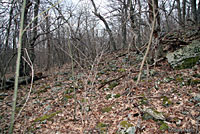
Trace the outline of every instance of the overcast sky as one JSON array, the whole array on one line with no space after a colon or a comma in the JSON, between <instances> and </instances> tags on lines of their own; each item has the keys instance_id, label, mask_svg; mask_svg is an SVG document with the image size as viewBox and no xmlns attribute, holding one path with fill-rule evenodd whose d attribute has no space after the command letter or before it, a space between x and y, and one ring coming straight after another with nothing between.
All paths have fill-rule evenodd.
<instances>
[{"instance_id":1,"label":"overcast sky","mask_svg":"<svg viewBox=\"0 0 200 134\"><path fill-rule=\"evenodd\" d=\"M97 8L100 10L105 10L106 7L105 7L108 2L108 0L94 0L95 3ZM79 4L79 7L81 5L81 1L83 2L87 2L91 4L90 0L68 0L69 1L73 1L74 4ZM92 6L91 8L93 8Z\"/></svg>"}]
</instances>

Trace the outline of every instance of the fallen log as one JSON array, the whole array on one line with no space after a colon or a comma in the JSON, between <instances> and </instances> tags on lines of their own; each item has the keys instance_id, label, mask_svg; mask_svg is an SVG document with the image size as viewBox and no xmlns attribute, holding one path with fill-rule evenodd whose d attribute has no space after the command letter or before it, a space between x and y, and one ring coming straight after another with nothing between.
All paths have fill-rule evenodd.
<instances>
[{"instance_id":1,"label":"fallen log","mask_svg":"<svg viewBox=\"0 0 200 134\"><path fill-rule=\"evenodd\" d=\"M3 86L1 81L0 85L0 90L4 90L13 88L14 87L15 79L16 78L12 77L8 79L7 79L4 84ZM19 77L18 84L19 85L25 85L31 83L32 76L22 76L24 77ZM43 78L46 78L48 76L37 76L37 75L33 77L33 81L36 81Z\"/></svg>"},{"instance_id":2,"label":"fallen log","mask_svg":"<svg viewBox=\"0 0 200 134\"><path fill-rule=\"evenodd\" d=\"M112 79L108 81L105 82L98 87L98 90L102 88L106 85L114 81L116 81L126 76L126 74L123 75L118 77L119 78Z\"/></svg>"}]
</instances>

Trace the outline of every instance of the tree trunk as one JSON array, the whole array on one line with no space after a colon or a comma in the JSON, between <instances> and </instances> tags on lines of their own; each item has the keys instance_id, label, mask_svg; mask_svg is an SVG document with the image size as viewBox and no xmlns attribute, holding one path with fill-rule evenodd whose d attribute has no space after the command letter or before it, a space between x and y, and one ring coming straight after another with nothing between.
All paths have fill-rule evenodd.
<instances>
[{"instance_id":1,"label":"tree trunk","mask_svg":"<svg viewBox=\"0 0 200 134\"><path fill-rule=\"evenodd\" d=\"M149 8L149 21L152 26L154 14L153 11L153 6L155 9L155 14L156 18L155 23L155 28L153 32L153 38L154 46L153 44L150 52L150 56L149 58L150 64L153 60L156 64L157 59L162 56L163 52L162 50L162 46L159 42L160 26L160 17L158 9L158 0L149 0L149 4L148 2ZM153 4L154 2L154 6Z\"/></svg>"},{"instance_id":2,"label":"tree trunk","mask_svg":"<svg viewBox=\"0 0 200 134\"><path fill-rule=\"evenodd\" d=\"M5 50L7 50L8 46L10 33L10 29L12 24L13 15L13 11L14 7L13 8L14 2L16 0L12 0L9 14L9 19L7 31L6 40L5 46ZM6 52L5 51L5 53L6 53Z\"/></svg>"},{"instance_id":3,"label":"tree trunk","mask_svg":"<svg viewBox=\"0 0 200 134\"><path fill-rule=\"evenodd\" d=\"M122 22L122 40L123 48L126 48L127 46L127 18L128 16L127 15L129 3L128 4L129 1L126 2L126 0L123 1L122 10L121 22L122 20L121 24Z\"/></svg>"},{"instance_id":4,"label":"tree trunk","mask_svg":"<svg viewBox=\"0 0 200 134\"><path fill-rule=\"evenodd\" d=\"M192 17L196 25L197 23L198 25L198 19L197 15L198 17L197 13L196 4L196 0L191 0L191 5L192 13Z\"/></svg>"},{"instance_id":5,"label":"tree trunk","mask_svg":"<svg viewBox=\"0 0 200 134\"><path fill-rule=\"evenodd\" d=\"M176 0L177 6L176 5L178 12L178 17L179 25L182 26L182 18L181 7L180 0Z\"/></svg>"},{"instance_id":6,"label":"tree trunk","mask_svg":"<svg viewBox=\"0 0 200 134\"><path fill-rule=\"evenodd\" d=\"M14 89L13 99L12 106L12 112L10 125L9 130L9 134L12 134L13 133L13 129L15 118L15 112L16 108L17 96L18 86L18 82L20 67L21 52L22 40L23 42L22 38L23 39L24 21L26 4L26 0L24 0L22 8L22 10L20 22L20 33L18 47L18 52L16 68L15 82Z\"/></svg>"},{"instance_id":7,"label":"tree trunk","mask_svg":"<svg viewBox=\"0 0 200 134\"><path fill-rule=\"evenodd\" d=\"M183 28L185 26L186 16L186 0L183 0L182 3L182 18Z\"/></svg>"},{"instance_id":8,"label":"tree trunk","mask_svg":"<svg viewBox=\"0 0 200 134\"><path fill-rule=\"evenodd\" d=\"M29 72L28 65L23 59L21 60L20 61L20 69L19 76L24 76L29 75ZM25 30L23 34L22 41L22 47L21 58L25 56L25 51L23 50L27 47L28 43L27 34L27 30ZM30 0L27 0L27 1L24 14L24 20L23 29L25 29L28 24L28 12L30 5L31 7Z\"/></svg>"},{"instance_id":9,"label":"tree trunk","mask_svg":"<svg viewBox=\"0 0 200 134\"><path fill-rule=\"evenodd\" d=\"M198 23L200 26L200 0L199 0L198 7Z\"/></svg>"},{"instance_id":10,"label":"tree trunk","mask_svg":"<svg viewBox=\"0 0 200 134\"><path fill-rule=\"evenodd\" d=\"M132 38L132 44L135 48L137 51L136 41L137 43L136 39L137 41L135 29L136 28L135 19L134 10L133 5L133 1L131 0L130 3L130 20L131 28L133 33Z\"/></svg>"},{"instance_id":11,"label":"tree trunk","mask_svg":"<svg viewBox=\"0 0 200 134\"><path fill-rule=\"evenodd\" d=\"M46 69L44 70L49 70L51 63L51 50L50 35L50 25L48 13L43 14L45 15L46 19L46 29L47 35L46 33L47 43L47 52L48 50L47 55L47 62Z\"/></svg>"},{"instance_id":12,"label":"tree trunk","mask_svg":"<svg viewBox=\"0 0 200 134\"><path fill-rule=\"evenodd\" d=\"M141 38L141 27L142 19L139 19L139 23L138 28L139 29L138 32L138 36L137 43L141 46L142 43ZM142 1L138 0L139 12L139 18L142 18L142 7L141 2Z\"/></svg>"},{"instance_id":13,"label":"tree trunk","mask_svg":"<svg viewBox=\"0 0 200 134\"><path fill-rule=\"evenodd\" d=\"M37 27L38 23L38 16L39 10L40 0L35 0L36 4L35 2L34 9L34 16L33 20L34 18L33 25L33 37L31 41L30 48L30 58L32 62L33 63L35 59L35 56L34 47L37 37L37 29L38 25Z\"/></svg>"},{"instance_id":14,"label":"tree trunk","mask_svg":"<svg viewBox=\"0 0 200 134\"><path fill-rule=\"evenodd\" d=\"M16 53L16 48L17 48L16 46L17 46L17 41L16 40L18 36L18 27L17 27L18 25L17 25L17 22L15 21L15 28L13 33L13 37L12 37L13 39L12 40L13 40L13 48L12 48L13 49L13 52L12 53L13 53L13 55ZM14 72L15 69L15 66L14 65L12 65L12 72ZM14 64L14 63L13 64Z\"/></svg>"},{"instance_id":15,"label":"tree trunk","mask_svg":"<svg viewBox=\"0 0 200 134\"><path fill-rule=\"evenodd\" d=\"M191 16L190 9L192 7L189 6L187 6L187 9L186 20L190 19L190 14Z\"/></svg>"},{"instance_id":16,"label":"tree trunk","mask_svg":"<svg viewBox=\"0 0 200 134\"><path fill-rule=\"evenodd\" d=\"M1 67L0 72L1 72L0 77L1 75L0 81L1 79L3 84L4 82L4 80L5 76L4 76L6 72L2 71L5 70L2 68L5 68L7 63L7 61L9 58L10 57L6 54L10 53L8 52L10 36L10 32L13 18L14 2L14 0L12 0L10 9L9 14L8 26L6 30L6 39L4 49L4 53L2 59L0 63L1 64L0 69ZM1 49L1 45L0 46ZM1 41L0 43L1 44ZM2 43L3 45L3 42ZM1 50L0 51L1 53Z\"/></svg>"},{"instance_id":17,"label":"tree trunk","mask_svg":"<svg viewBox=\"0 0 200 134\"><path fill-rule=\"evenodd\" d=\"M96 6L93 0L91 0L93 6L95 11L94 10L94 15L98 17L104 24L106 28L107 33L108 32L110 40L110 43L113 48L113 50L117 50L115 41L111 30L107 22L103 16L99 13L98 14Z\"/></svg>"}]
</instances>

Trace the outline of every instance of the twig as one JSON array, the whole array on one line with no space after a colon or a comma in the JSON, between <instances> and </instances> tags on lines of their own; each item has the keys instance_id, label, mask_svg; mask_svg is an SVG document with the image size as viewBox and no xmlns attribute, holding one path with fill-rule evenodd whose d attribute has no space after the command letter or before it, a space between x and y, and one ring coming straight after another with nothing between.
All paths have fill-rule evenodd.
<instances>
[{"instance_id":1,"label":"twig","mask_svg":"<svg viewBox=\"0 0 200 134\"><path fill-rule=\"evenodd\" d=\"M148 44L147 49L141 64L140 69L140 70L136 84L137 86L140 81L143 68L145 62L149 51L150 50L150 46L152 42L153 35L155 26L156 19L155 8L154 1L152 0L153 2L153 10L154 16L153 21L152 28L149 41Z\"/></svg>"},{"instance_id":2,"label":"twig","mask_svg":"<svg viewBox=\"0 0 200 134\"><path fill-rule=\"evenodd\" d=\"M30 66L32 74L31 79L31 85L30 89L28 93L28 95L25 102L23 106L20 110L15 120L19 117L22 111L26 105L30 97L31 92L32 90L34 77L34 73L33 64L29 56L27 49L25 49L25 51L27 55L29 61L27 61L24 57L22 58L26 61L24 62L28 62L26 63Z\"/></svg>"},{"instance_id":3,"label":"twig","mask_svg":"<svg viewBox=\"0 0 200 134\"><path fill-rule=\"evenodd\" d=\"M119 80L121 78L125 77L127 75L125 74L119 77L105 82L99 87L98 86L98 90L104 87L105 85L117 80Z\"/></svg>"}]
</instances>

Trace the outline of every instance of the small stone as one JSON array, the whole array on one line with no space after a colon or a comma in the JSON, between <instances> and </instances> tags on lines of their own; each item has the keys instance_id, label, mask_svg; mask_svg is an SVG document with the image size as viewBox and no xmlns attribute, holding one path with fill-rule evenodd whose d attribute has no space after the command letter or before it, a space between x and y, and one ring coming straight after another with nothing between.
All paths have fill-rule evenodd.
<instances>
[{"instance_id":1,"label":"small stone","mask_svg":"<svg viewBox=\"0 0 200 134\"><path fill-rule=\"evenodd\" d=\"M126 131L127 134L135 134L136 130L136 128L134 127L129 127Z\"/></svg>"}]
</instances>

